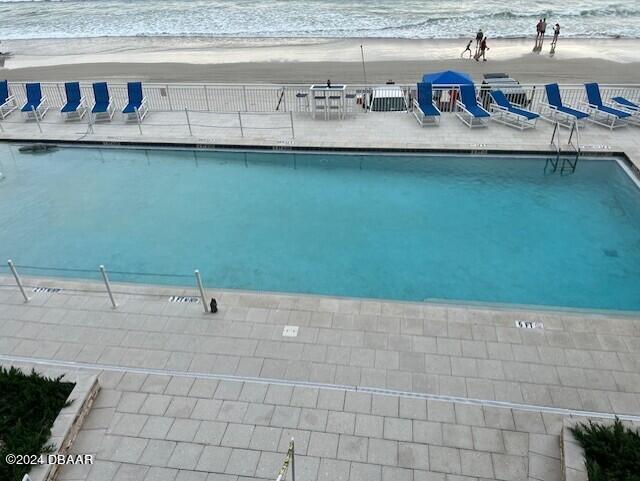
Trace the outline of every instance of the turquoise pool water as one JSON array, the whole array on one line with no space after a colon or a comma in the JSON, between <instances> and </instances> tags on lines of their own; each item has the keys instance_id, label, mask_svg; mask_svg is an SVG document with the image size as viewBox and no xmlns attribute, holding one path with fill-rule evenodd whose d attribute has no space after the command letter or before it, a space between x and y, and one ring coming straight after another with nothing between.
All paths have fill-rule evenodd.
<instances>
[{"instance_id":1,"label":"turquoise pool water","mask_svg":"<svg viewBox=\"0 0 640 481\"><path fill-rule=\"evenodd\" d=\"M162 276L111 274L113 280L191 285L193 268L200 269L207 286L405 300L440 299L640 311L640 191L614 159L581 160L574 175L544 175L545 159L460 156L414 156L254 153L68 148L40 155L18 153L16 146L0 145L0 255L0 259L12 258L16 264L71 269L87 269L92 272L21 270L25 274L96 277L95 267L104 263L110 271L166 274Z\"/></svg>"}]
</instances>

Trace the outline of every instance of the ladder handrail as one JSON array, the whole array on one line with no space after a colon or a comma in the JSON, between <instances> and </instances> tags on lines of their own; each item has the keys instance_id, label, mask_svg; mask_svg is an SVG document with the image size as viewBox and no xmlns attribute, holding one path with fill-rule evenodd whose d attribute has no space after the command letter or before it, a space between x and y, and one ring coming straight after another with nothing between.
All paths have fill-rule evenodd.
<instances>
[{"instance_id":1,"label":"ladder handrail","mask_svg":"<svg viewBox=\"0 0 640 481\"><path fill-rule=\"evenodd\" d=\"M574 120L571 129L568 141L568 145L572 145L575 150L577 155L577 157L581 154L579 135L579 129L578 125L577 120ZM575 142L576 143L572 142L573 134L575 132Z\"/></svg>"}]
</instances>

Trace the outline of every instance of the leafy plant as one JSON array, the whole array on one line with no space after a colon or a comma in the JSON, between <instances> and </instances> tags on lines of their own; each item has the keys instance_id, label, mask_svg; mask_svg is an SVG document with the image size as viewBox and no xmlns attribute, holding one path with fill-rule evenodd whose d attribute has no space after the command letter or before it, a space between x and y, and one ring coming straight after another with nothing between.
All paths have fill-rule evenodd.
<instances>
[{"instance_id":1,"label":"leafy plant","mask_svg":"<svg viewBox=\"0 0 640 481\"><path fill-rule=\"evenodd\" d=\"M28 465L7 464L5 458L7 454L22 455L36 455L52 452L53 446L47 444L51 433L51 428L59 412L71 403L67 399L75 384L61 381L62 376L54 379L42 376L32 370L29 375L14 367L7 369L0 366L0 480L19 481L31 469Z\"/></svg>"},{"instance_id":2,"label":"leafy plant","mask_svg":"<svg viewBox=\"0 0 640 481\"><path fill-rule=\"evenodd\" d=\"M640 433L624 426L617 417L613 425L604 425L591 422L578 424L570 430L585 451L585 463L588 475L589 481L640 481Z\"/></svg>"}]
</instances>

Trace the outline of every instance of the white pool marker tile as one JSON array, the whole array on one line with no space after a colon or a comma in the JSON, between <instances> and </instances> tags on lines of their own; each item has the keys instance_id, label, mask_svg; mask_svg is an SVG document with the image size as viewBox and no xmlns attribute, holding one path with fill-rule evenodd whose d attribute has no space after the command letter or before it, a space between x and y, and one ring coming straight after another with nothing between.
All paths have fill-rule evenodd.
<instances>
[{"instance_id":1,"label":"white pool marker tile","mask_svg":"<svg viewBox=\"0 0 640 481\"><path fill-rule=\"evenodd\" d=\"M169 297L168 301L172 303L199 303L200 301L201 300L197 297L187 296L173 296Z\"/></svg>"},{"instance_id":2,"label":"white pool marker tile","mask_svg":"<svg viewBox=\"0 0 640 481\"><path fill-rule=\"evenodd\" d=\"M284 327L282 335L284 337L297 337L298 334L299 326L291 326L289 325Z\"/></svg>"},{"instance_id":3,"label":"white pool marker tile","mask_svg":"<svg viewBox=\"0 0 640 481\"><path fill-rule=\"evenodd\" d=\"M62 291L62 288L39 287L38 287L35 287L31 290L35 293L58 293Z\"/></svg>"},{"instance_id":4,"label":"white pool marker tile","mask_svg":"<svg viewBox=\"0 0 640 481\"><path fill-rule=\"evenodd\" d=\"M515 320L515 325L517 328L528 329L544 329L544 326L542 322L534 321L519 320Z\"/></svg>"}]
</instances>

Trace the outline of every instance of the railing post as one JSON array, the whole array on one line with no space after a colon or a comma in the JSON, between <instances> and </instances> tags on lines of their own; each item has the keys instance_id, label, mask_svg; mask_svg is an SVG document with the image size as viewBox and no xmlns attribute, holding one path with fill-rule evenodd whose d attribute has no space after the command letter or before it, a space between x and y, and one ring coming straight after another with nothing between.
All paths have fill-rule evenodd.
<instances>
[{"instance_id":1,"label":"railing post","mask_svg":"<svg viewBox=\"0 0 640 481\"><path fill-rule=\"evenodd\" d=\"M0 132L4 133L4 126L3 128L1 121L0 123Z\"/></svg>"},{"instance_id":2,"label":"railing post","mask_svg":"<svg viewBox=\"0 0 640 481\"><path fill-rule=\"evenodd\" d=\"M290 114L291 129L292 135L292 139L295 139L294 123L293 116L293 112L291 111L289 112Z\"/></svg>"},{"instance_id":3,"label":"railing post","mask_svg":"<svg viewBox=\"0 0 640 481\"><path fill-rule=\"evenodd\" d=\"M25 291L20 278L11 259L10 258L7 262L10 269L13 275L26 304L30 300Z\"/></svg>"},{"instance_id":4,"label":"railing post","mask_svg":"<svg viewBox=\"0 0 640 481\"><path fill-rule=\"evenodd\" d=\"M91 111L87 108L87 113L88 129L88 133L93 134L94 132L93 124L92 119L92 115Z\"/></svg>"},{"instance_id":5,"label":"railing post","mask_svg":"<svg viewBox=\"0 0 640 481\"><path fill-rule=\"evenodd\" d=\"M196 278L196 282L199 290L203 306L204 312L207 313L209 312L207 305L206 300L205 294L201 278L200 273L198 269L197 268L194 272Z\"/></svg>"},{"instance_id":6,"label":"railing post","mask_svg":"<svg viewBox=\"0 0 640 481\"><path fill-rule=\"evenodd\" d=\"M110 283L104 266L100 264L99 268L106 287L112 306L113 309L117 308L117 304L115 301L113 294L111 290Z\"/></svg>"},{"instance_id":7,"label":"railing post","mask_svg":"<svg viewBox=\"0 0 640 481\"><path fill-rule=\"evenodd\" d=\"M187 107L184 108L184 109L186 117L188 128L190 136L193 136L189 115Z\"/></svg>"},{"instance_id":8,"label":"railing post","mask_svg":"<svg viewBox=\"0 0 640 481\"><path fill-rule=\"evenodd\" d=\"M32 104L32 112L36 121L36 123L41 134L43 133L42 130L39 119L38 118L36 109Z\"/></svg>"},{"instance_id":9,"label":"railing post","mask_svg":"<svg viewBox=\"0 0 640 481\"><path fill-rule=\"evenodd\" d=\"M169 110L171 111L173 110L169 86L167 83L165 87L166 89L167 94L167 98L169 105Z\"/></svg>"},{"instance_id":10,"label":"railing post","mask_svg":"<svg viewBox=\"0 0 640 481\"><path fill-rule=\"evenodd\" d=\"M244 137L243 128L242 120L241 116L241 112L238 112L239 124L240 129L241 137Z\"/></svg>"},{"instance_id":11,"label":"railing post","mask_svg":"<svg viewBox=\"0 0 640 481\"><path fill-rule=\"evenodd\" d=\"M247 96L246 90L246 86L243 85L243 95L244 107L244 111L246 112L248 111Z\"/></svg>"},{"instance_id":12,"label":"railing post","mask_svg":"<svg viewBox=\"0 0 640 481\"><path fill-rule=\"evenodd\" d=\"M135 113L140 135L143 135L141 125L141 121L139 111L137 107L134 107Z\"/></svg>"},{"instance_id":13,"label":"railing post","mask_svg":"<svg viewBox=\"0 0 640 481\"><path fill-rule=\"evenodd\" d=\"M292 477L292 481L295 481L295 450L294 439L292 436L291 441L291 461Z\"/></svg>"},{"instance_id":14,"label":"railing post","mask_svg":"<svg viewBox=\"0 0 640 481\"><path fill-rule=\"evenodd\" d=\"M208 90L206 85L204 85L204 89L206 108L207 112L211 111L210 110L210 108L208 96Z\"/></svg>"}]
</instances>

